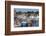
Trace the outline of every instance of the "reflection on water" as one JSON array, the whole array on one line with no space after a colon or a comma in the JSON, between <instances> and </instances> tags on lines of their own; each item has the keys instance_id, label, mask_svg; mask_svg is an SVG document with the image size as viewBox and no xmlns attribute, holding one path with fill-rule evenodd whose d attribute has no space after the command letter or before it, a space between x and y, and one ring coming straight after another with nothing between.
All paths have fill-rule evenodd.
<instances>
[{"instance_id":1,"label":"reflection on water","mask_svg":"<svg viewBox=\"0 0 46 36\"><path fill-rule=\"evenodd\" d=\"M26 17L26 16L22 18L21 19L22 16L19 17L21 18L17 17L19 18L15 17L16 19L15 20L15 24L14 22L15 26L16 27L38 27L39 25L39 16L34 16L36 17L32 16Z\"/></svg>"}]
</instances>

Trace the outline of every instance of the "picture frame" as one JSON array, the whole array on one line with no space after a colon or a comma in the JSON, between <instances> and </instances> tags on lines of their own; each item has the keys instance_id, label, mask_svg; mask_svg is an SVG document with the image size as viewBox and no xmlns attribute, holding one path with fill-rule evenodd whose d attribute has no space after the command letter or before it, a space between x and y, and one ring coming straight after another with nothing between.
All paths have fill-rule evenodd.
<instances>
[{"instance_id":1,"label":"picture frame","mask_svg":"<svg viewBox=\"0 0 46 36\"><path fill-rule=\"evenodd\" d=\"M45 4L44 3L36 3L36 2L5 1L5 35L18 35L18 34L36 34L36 33L44 33L45 32ZM41 12L41 13L39 13L39 25L40 27L37 28L37 27L22 27L22 28L17 28L18 27L14 28L13 26L15 25L13 25L14 22L13 22L15 19L13 18L13 15L15 17L16 16L16 13L15 13L15 15L14 15L14 12L17 12L17 10L20 11L21 8L21 13L22 11L26 12L26 11L30 11L31 10L31 11L35 11L35 9L37 10L37 9L39 9L39 12ZM18 13L17 15L19 15ZM30 8L32 8L30 9ZM16 9L18 9L16 10ZM26 8L27 8L27 9ZM28 8L29 8L29 9ZM31 9L32 9L32 10ZM25 11L24 10L25 10ZM20 12L19 13L20 13ZM18 16L17 17L18 17ZM15 21L16 22L16 21ZM18 22L17 22L18 23ZM33 29L32 29L33 28Z\"/></svg>"}]
</instances>

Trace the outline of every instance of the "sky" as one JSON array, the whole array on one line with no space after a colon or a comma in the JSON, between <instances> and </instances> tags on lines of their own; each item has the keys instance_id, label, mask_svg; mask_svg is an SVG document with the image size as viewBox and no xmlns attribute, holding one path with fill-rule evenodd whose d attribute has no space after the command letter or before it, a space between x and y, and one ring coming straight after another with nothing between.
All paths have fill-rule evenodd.
<instances>
[{"instance_id":1,"label":"sky","mask_svg":"<svg viewBox=\"0 0 46 36\"><path fill-rule=\"evenodd\" d=\"M38 9L34 9L22 8L14 8L14 11L19 12L19 11L24 12L30 11L34 11L35 12L40 10Z\"/></svg>"}]
</instances>

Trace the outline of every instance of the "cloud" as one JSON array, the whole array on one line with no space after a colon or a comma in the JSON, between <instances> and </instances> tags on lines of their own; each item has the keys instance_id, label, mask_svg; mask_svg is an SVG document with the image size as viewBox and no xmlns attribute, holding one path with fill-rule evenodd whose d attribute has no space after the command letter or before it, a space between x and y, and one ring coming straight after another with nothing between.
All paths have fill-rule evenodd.
<instances>
[{"instance_id":1,"label":"cloud","mask_svg":"<svg viewBox=\"0 0 46 36\"><path fill-rule=\"evenodd\" d=\"M35 11L39 11L39 9L34 9L22 8L15 8L14 11L19 12L19 11L24 12L30 11L31 12L32 11L37 12Z\"/></svg>"}]
</instances>

